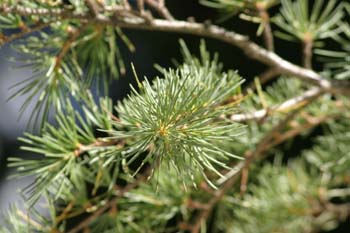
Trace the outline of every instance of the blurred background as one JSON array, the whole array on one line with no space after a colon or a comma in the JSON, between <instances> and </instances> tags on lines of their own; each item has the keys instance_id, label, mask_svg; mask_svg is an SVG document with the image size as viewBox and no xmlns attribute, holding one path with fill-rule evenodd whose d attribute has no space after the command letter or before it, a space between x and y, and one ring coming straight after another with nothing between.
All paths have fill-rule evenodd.
<instances>
[{"instance_id":1,"label":"blurred background","mask_svg":"<svg viewBox=\"0 0 350 233\"><path fill-rule=\"evenodd\" d=\"M9 180L6 178L11 174L11 170L6 167L6 158L12 156L33 156L25 152L19 150L20 144L17 140L24 132L31 112L30 108L18 121L19 110L26 97L19 97L7 102L8 97L13 93L9 88L16 83L27 78L31 75L31 69L23 69L13 68L14 64L9 60L16 55L8 44L0 49L0 213L4 213L9 207L11 203L15 203L20 206L22 202L18 190L24 187L31 181L31 177L18 180L13 179ZM139 76L145 76L151 78L159 74L153 67L155 63L165 67L172 66L172 58L181 61L181 56L178 42L179 38L183 38L192 52L198 53L199 43L200 39L197 37L180 34L152 32L146 31L132 31L124 30L136 47L136 52L132 54L126 48L121 45L124 60L128 69L126 75L122 77L111 85L110 94L114 101L121 99L129 92L129 83L133 83L134 79L130 71L130 63L133 62ZM220 61L223 62L225 69L238 69L241 76L247 80L247 83L264 70L264 66L247 58L240 50L234 47L215 40L206 39L207 46L210 51L219 53ZM175 1L167 1L167 6L176 18L185 20L189 17L194 17L195 20L199 22L209 19L215 20L218 16L214 10L206 8L198 4L198 0L179 0ZM301 45L296 43L290 43L276 39L276 47L277 53L295 63L300 64L300 51ZM261 39L254 36L257 29L257 25L234 18L220 25L240 33L252 35L251 39L260 43ZM310 142L296 139L289 153L292 155L308 146ZM331 232L350 232L350 223L344 223L336 230ZM320 66L316 62L316 68ZM317 128L314 133L317 134Z\"/></svg>"}]
</instances>

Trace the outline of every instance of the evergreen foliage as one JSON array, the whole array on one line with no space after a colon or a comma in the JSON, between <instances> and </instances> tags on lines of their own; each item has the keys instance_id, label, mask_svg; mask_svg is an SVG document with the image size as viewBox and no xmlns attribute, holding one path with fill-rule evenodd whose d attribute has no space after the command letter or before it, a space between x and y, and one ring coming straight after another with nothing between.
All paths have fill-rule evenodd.
<instances>
[{"instance_id":1,"label":"evergreen foliage","mask_svg":"<svg viewBox=\"0 0 350 233\"><path fill-rule=\"evenodd\" d=\"M34 124L37 131L25 133L19 140L23 145L21 149L33 154L33 158L10 157L7 165L15 169L14 177L34 176L34 182L23 188L22 192L27 208L12 206L5 215L0 232L53 232L57 233L94 232L267 232L317 232L335 229L342 221L349 219L350 175L350 100L350 61L349 57L350 25L350 4L345 1L327 0L201 0L203 5L219 10L224 19L240 17L260 24L257 35L264 37L265 46L256 44L241 35L211 24L175 20L161 0L130 1L58 0L1 0L0 5L0 45L15 41L12 46L19 55L14 61L18 65L32 68L32 76L14 85L12 98L22 95L27 97L21 109L21 115L31 103L35 105L29 124ZM137 67L131 66L137 85L131 85L131 92L121 101L115 104L108 96L109 83L126 72L119 45L121 41L132 52L136 49L123 32L123 28L182 32L221 40L244 50L248 56L269 66L267 71L257 76L252 83L244 82L238 71L224 70L217 54L211 56L202 39L199 49L199 56L181 40L179 45L184 59L171 68L157 66L159 77L139 79ZM304 67L290 63L277 55L274 49L274 34L287 41L300 41L303 45L302 58ZM319 70L313 69L313 54L325 65ZM313 145L304 149L297 148L297 140L306 140ZM95 83L101 86L98 99L92 95ZM47 120L50 114L55 115L53 123ZM315 139L313 133L317 127L319 133Z\"/></svg>"},{"instance_id":2,"label":"evergreen foliage","mask_svg":"<svg viewBox=\"0 0 350 233\"><path fill-rule=\"evenodd\" d=\"M280 14L273 21L282 29L288 33L288 35L279 31L278 35L288 40L293 40L293 36L302 41L307 40L319 41L317 40L322 39L335 37L340 31L338 27L338 22L343 18L343 5L333 0L328 1L316 0L309 10L309 0L301 1L282 0L281 2L282 6Z\"/></svg>"}]
</instances>

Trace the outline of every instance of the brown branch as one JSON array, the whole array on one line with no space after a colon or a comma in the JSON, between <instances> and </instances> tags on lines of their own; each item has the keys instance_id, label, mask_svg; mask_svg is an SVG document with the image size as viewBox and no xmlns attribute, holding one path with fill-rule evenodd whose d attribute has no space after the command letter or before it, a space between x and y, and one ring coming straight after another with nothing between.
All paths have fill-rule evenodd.
<instances>
[{"instance_id":1,"label":"brown branch","mask_svg":"<svg viewBox=\"0 0 350 233\"><path fill-rule=\"evenodd\" d=\"M26 30L22 31L18 33L13 34L9 36L4 36L0 37L1 44L9 43L13 41L24 37L30 34L35 32L40 31L45 28L49 26L53 22L44 23L42 22L37 24L32 27L27 27Z\"/></svg>"},{"instance_id":2,"label":"brown branch","mask_svg":"<svg viewBox=\"0 0 350 233\"><path fill-rule=\"evenodd\" d=\"M141 13L145 12L144 11L144 0L137 0L137 5L138 9L140 12Z\"/></svg>"},{"instance_id":3,"label":"brown branch","mask_svg":"<svg viewBox=\"0 0 350 233\"><path fill-rule=\"evenodd\" d=\"M264 26L263 34L264 38L265 46L268 51L274 51L274 40L270 22L270 16L265 7L264 4L258 4L257 2L257 9L260 17Z\"/></svg>"},{"instance_id":4,"label":"brown branch","mask_svg":"<svg viewBox=\"0 0 350 233\"><path fill-rule=\"evenodd\" d=\"M240 190L240 194L242 197L245 193L247 189L248 185L247 186L248 182L249 172L249 168L251 161L251 157L254 155L249 151L247 151L246 154L246 161L248 157L248 161L250 162L246 162L244 165L244 167L241 172L241 177Z\"/></svg>"},{"instance_id":5,"label":"brown branch","mask_svg":"<svg viewBox=\"0 0 350 233\"><path fill-rule=\"evenodd\" d=\"M252 156L256 158L276 145L277 144L273 143L275 138L276 138L276 135L280 135L281 130L293 119L301 108L297 109L297 110L290 113L281 121L269 132L266 135L259 143L256 148L254 153ZM311 100L307 103L309 104L312 102Z\"/></svg>"},{"instance_id":6,"label":"brown branch","mask_svg":"<svg viewBox=\"0 0 350 233\"><path fill-rule=\"evenodd\" d=\"M305 35L304 39L302 43L303 43L303 66L308 69L312 69L312 58L313 52L312 54L313 44L313 40L312 35L306 34Z\"/></svg>"},{"instance_id":7,"label":"brown branch","mask_svg":"<svg viewBox=\"0 0 350 233\"><path fill-rule=\"evenodd\" d=\"M88 226L92 221L110 209L114 208L117 204L119 198L123 197L126 193L135 188L141 183L145 181L146 181L150 174L151 170L150 166L147 170L132 183L130 183L125 187L119 190L116 194L117 196L108 201L106 204L97 210L92 214L88 217L80 222L77 226L71 229L68 233L76 233Z\"/></svg>"},{"instance_id":8,"label":"brown branch","mask_svg":"<svg viewBox=\"0 0 350 233\"><path fill-rule=\"evenodd\" d=\"M71 47L71 46L79 36L85 28L87 26L86 24L80 27L80 28L75 30L68 39L63 45L61 50L59 54L56 56L56 60L55 69L57 69L60 67L61 63L64 58L64 57L68 52Z\"/></svg>"},{"instance_id":9,"label":"brown branch","mask_svg":"<svg viewBox=\"0 0 350 233\"><path fill-rule=\"evenodd\" d=\"M235 167L237 171L229 180L227 180L221 188L215 191L213 198L208 202L207 207L207 208L201 211L198 216L195 222L191 227L189 224L191 231L191 233L199 233L202 222L206 220L210 215L212 211L215 206L221 199L224 195L233 185L237 179L240 172L242 170L249 159L248 157L246 160L239 163Z\"/></svg>"},{"instance_id":10,"label":"brown branch","mask_svg":"<svg viewBox=\"0 0 350 233\"><path fill-rule=\"evenodd\" d=\"M320 116L308 121L304 124L286 131L285 133L280 133L285 127L296 115L299 111L294 111L285 118L269 132L266 135L258 144L253 152L249 151L246 152L246 159L238 164L230 171L225 175L226 179L220 179L218 183L223 183L223 185L220 189L216 191L214 196L206 205L206 209L203 209L198 216L194 224L190 228L192 233L198 233L200 229L201 223L207 219L215 205L217 204L224 195L234 184L237 180L239 175L241 175L241 188L243 185L243 190L241 189L241 194L243 194L247 185L248 179L248 171L250 163L257 159L261 159L264 154L272 148L276 146L281 144L289 139L293 138L301 133L316 127L321 124L331 119L336 119L342 115L338 114L332 114ZM308 102L311 103L312 101ZM297 109L300 110L301 108Z\"/></svg>"},{"instance_id":11,"label":"brown branch","mask_svg":"<svg viewBox=\"0 0 350 233\"><path fill-rule=\"evenodd\" d=\"M18 14L22 16L48 16L56 18L81 19L86 19L87 15L79 13L76 13L72 11L67 9L51 8L35 8L25 7L17 4L15 5L0 4L0 13L9 14Z\"/></svg>"},{"instance_id":12,"label":"brown branch","mask_svg":"<svg viewBox=\"0 0 350 233\"><path fill-rule=\"evenodd\" d=\"M350 205L349 203L339 204L335 204L328 202L329 203L325 204L325 211L328 211L336 215L338 219L342 220L346 220L350 215Z\"/></svg>"},{"instance_id":13,"label":"brown branch","mask_svg":"<svg viewBox=\"0 0 350 233\"><path fill-rule=\"evenodd\" d=\"M280 130L282 128L294 117L294 113L289 115L282 121L272 130L268 133L266 137L263 138L257 146L254 152L247 151L246 155L246 159L243 161L238 163L226 176L230 177L224 181L222 187L215 191L214 195L207 205L207 208L201 211L197 218L195 222L191 227L191 233L199 233L202 222L208 218L216 204L218 203L228 190L230 190L237 180L239 176L250 164L253 160L263 152L267 150L265 143L271 140L276 131Z\"/></svg>"},{"instance_id":14,"label":"brown branch","mask_svg":"<svg viewBox=\"0 0 350 233\"><path fill-rule=\"evenodd\" d=\"M85 0L86 4L88 7L93 16L96 17L98 16L101 9L97 2L94 0Z\"/></svg>"},{"instance_id":15,"label":"brown branch","mask_svg":"<svg viewBox=\"0 0 350 233\"><path fill-rule=\"evenodd\" d=\"M237 180L239 175L248 167L255 157L267 149L267 147L265 143L269 141L274 133L282 127L289 121L292 114L289 115L289 116L274 128L271 132L267 134L267 136L263 138L257 146L254 152L248 152L245 160L239 163L235 166L234 173L229 175L231 176L224 182L223 186L218 189L212 199L208 203L207 209L201 211L191 229L191 233L199 233L202 222L208 218L216 204L218 203L225 194L233 185Z\"/></svg>"},{"instance_id":16,"label":"brown branch","mask_svg":"<svg viewBox=\"0 0 350 233\"><path fill-rule=\"evenodd\" d=\"M131 8L130 4L129 4L128 0L122 0L122 2L123 6L127 9L125 10L130 10Z\"/></svg>"},{"instance_id":17,"label":"brown branch","mask_svg":"<svg viewBox=\"0 0 350 233\"><path fill-rule=\"evenodd\" d=\"M254 152L248 151L246 153L246 159L235 166L232 171L226 174L227 179L223 181L219 181L219 183L223 183L223 186L218 189L213 197L208 203L207 208L201 211L191 229L191 233L199 233L202 222L206 220L210 216L211 212L214 207L221 199L225 194L233 185L237 180L240 174L242 179L241 187L247 186L248 178L248 170L251 162L259 157L268 151L273 147L277 145L277 142L275 141L276 135L280 135L280 131L284 129L287 124L295 117L299 110L306 106L307 104L300 106L294 111L290 113L271 130L265 136L257 145ZM283 137L283 140L279 140L278 143L279 144L285 141L294 135L289 133L288 137ZM307 105L309 104L319 96L317 95L312 98L308 99ZM321 120L314 123L313 127L325 121ZM246 171L245 178L242 172ZM303 128L304 131L309 128ZM245 189L240 192L244 193Z\"/></svg>"},{"instance_id":18,"label":"brown branch","mask_svg":"<svg viewBox=\"0 0 350 233\"><path fill-rule=\"evenodd\" d=\"M19 217L23 219L23 220L27 222L27 224L32 226L38 230L44 230L44 228L41 224L30 218L28 213L23 213L22 211L18 210L16 211L18 212L16 212L18 216Z\"/></svg>"},{"instance_id":19,"label":"brown branch","mask_svg":"<svg viewBox=\"0 0 350 233\"><path fill-rule=\"evenodd\" d=\"M311 123L310 121L297 127L295 127L287 131L282 134L278 134L278 136L271 142L271 146L273 147L279 145L284 142L299 135L303 132L310 129L314 128L316 126L328 121L328 120L333 119L340 117L340 115L337 114L333 115L326 115L315 118Z\"/></svg>"},{"instance_id":20,"label":"brown branch","mask_svg":"<svg viewBox=\"0 0 350 233\"><path fill-rule=\"evenodd\" d=\"M274 67L270 68L265 71L258 76L260 84L263 85L267 83L273 79L274 78L281 74L281 71L277 68ZM255 82L251 82L247 85L246 89L256 90L256 87Z\"/></svg>"},{"instance_id":21,"label":"brown branch","mask_svg":"<svg viewBox=\"0 0 350 233\"><path fill-rule=\"evenodd\" d=\"M189 34L208 37L220 40L237 47L243 50L247 55L249 57L269 66L280 70L281 74L285 74L295 76L295 77L323 88L325 91L337 94L341 94L350 95L350 80L340 80L334 81L328 80L312 70L303 68L283 59L273 52L270 52L251 41L246 37L231 31L227 31L223 28L213 25L207 26L204 24L192 22L180 21L172 21L166 20L154 19L149 23L135 23L105 21L104 23L116 25L123 28L172 32L184 33Z\"/></svg>"},{"instance_id":22,"label":"brown branch","mask_svg":"<svg viewBox=\"0 0 350 233\"><path fill-rule=\"evenodd\" d=\"M154 10L161 16L165 19L170 20L170 21L174 20L174 18L165 6L164 1L149 0L145 0L146 4L148 5Z\"/></svg>"},{"instance_id":23,"label":"brown branch","mask_svg":"<svg viewBox=\"0 0 350 233\"><path fill-rule=\"evenodd\" d=\"M279 67L284 72L301 78L313 83L328 87L330 86L328 81L323 79L320 75L310 70L305 69L295 65L281 58L277 55L262 48L258 45L252 42L245 36L233 32L227 31L223 28L213 25L207 26L203 24L183 21L174 21L154 19L151 24L141 21L143 22L112 21L114 20L109 18L103 19L96 19L86 15L76 14L68 10L52 9L35 9L18 6L12 6L0 5L0 12L7 13L16 13L24 16L33 15L44 15L64 18L77 19L84 19L94 23L112 24L121 27L134 29L153 30L186 33L201 36L211 37L228 43L238 47L245 51L248 56L270 66Z\"/></svg>"},{"instance_id":24,"label":"brown branch","mask_svg":"<svg viewBox=\"0 0 350 233\"><path fill-rule=\"evenodd\" d=\"M310 200L311 208L311 212L313 216L318 216L320 215L324 212L332 213L338 221L343 221L350 217L350 204L348 203L335 204L333 203L328 199L323 199L321 200Z\"/></svg>"},{"instance_id":25,"label":"brown branch","mask_svg":"<svg viewBox=\"0 0 350 233\"><path fill-rule=\"evenodd\" d=\"M303 68L283 59L276 54L261 47L257 44L249 40L247 37L232 31L228 31L223 28L213 25L208 25L199 23L173 20L150 19L145 17L138 17L134 15L134 18L125 18L121 17L116 19L112 17L92 17L86 14L81 14L73 12L69 10L51 9L34 9L21 6L8 6L3 3L0 7L0 12L7 13L16 13L25 16L31 15L48 16L65 19L75 19L83 21L87 23L96 24L107 24L125 28L145 30L171 32L175 32L207 37L213 38L225 42L241 49L251 58L271 67L278 68L284 74L292 75L305 81L319 86L330 92L338 94L340 93L349 95L350 84L350 80L332 81L325 79L320 75L312 70Z\"/></svg>"},{"instance_id":26,"label":"brown branch","mask_svg":"<svg viewBox=\"0 0 350 233\"><path fill-rule=\"evenodd\" d=\"M64 218L65 220L67 216L70 211L71 211L74 206L75 202L74 201L70 201L72 202L69 202L67 206L65 207L60 215L56 217L55 222L55 224L57 224L64 220Z\"/></svg>"},{"instance_id":27,"label":"brown branch","mask_svg":"<svg viewBox=\"0 0 350 233\"><path fill-rule=\"evenodd\" d=\"M282 73L296 76L303 80L328 89L332 87L330 81L323 79L322 76L311 70L306 69L293 64L283 59L276 54L268 51L251 41L246 37L231 31L227 31L223 28L213 25L209 26L199 23L180 21L173 21L154 19L151 24L139 23L134 24L123 22L104 22L107 23L116 24L121 27L135 29L152 30L184 33L208 37L220 40L242 49L249 57L259 61L264 64L270 66L275 67L280 69Z\"/></svg>"},{"instance_id":28,"label":"brown branch","mask_svg":"<svg viewBox=\"0 0 350 233\"><path fill-rule=\"evenodd\" d=\"M289 99L282 103L271 107L272 108L266 109L262 109L251 113L235 114L230 116L230 120L237 122L246 122L252 120L260 120L266 118L267 116L277 112L288 112L297 108L299 108L304 105L311 100L319 96L325 92L325 90L321 88L315 87L305 92L301 95L299 95L293 98Z\"/></svg>"},{"instance_id":29,"label":"brown branch","mask_svg":"<svg viewBox=\"0 0 350 233\"><path fill-rule=\"evenodd\" d=\"M114 139L109 140L97 139L96 142L86 145L78 144L76 149L74 151L74 155L78 157L85 153L86 152L91 150L95 150L101 148L113 146L123 146L124 144L124 142L120 140Z\"/></svg>"}]
</instances>

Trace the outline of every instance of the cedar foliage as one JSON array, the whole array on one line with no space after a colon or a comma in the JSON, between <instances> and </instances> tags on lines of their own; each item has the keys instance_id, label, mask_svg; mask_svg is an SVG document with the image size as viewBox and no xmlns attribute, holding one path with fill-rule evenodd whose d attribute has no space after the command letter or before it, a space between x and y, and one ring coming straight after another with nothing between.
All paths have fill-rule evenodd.
<instances>
[{"instance_id":1,"label":"cedar foliage","mask_svg":"<svg viewBox=\"0 0 350 233\"><path fill-rule=\"evenodd\" d=\"M34 182L23 188L22 193L27 204L26 213L14 204L4 215L4 225L0 226L0 232L97 232L309 232L331 231L350 216L350 131L350 94L350 5L348 1L326 0L200 0L201 5L218 10L220 22L235 16L235 20L246 20L257 24L256 35L263 38L264 43L259 45L238 34L207 22L199 23L174 18L162 0L126 1L115 0L0 0L0 45L10 43L19 55L15 61L17 65L32 68L32 76L14 85L10 99L26 95L20 114L27 114L26 109L34 102L34 110L31 114L28 132L18 139L23 143L22 150L35 154L35 158L10 157L7 165L15 169L14 177L35 176ZM197 57L182 39L179 48L184 58L171 68L156 66L160 76L140 79L137 69L124 63L120 47L122 42L133 53L135 47L124 32L123 28L182 32L204 37L212 37L243 49L250 57L267 65L267 71L257 76L252 83L246 83L237 70L224 70L218 55L209 53L202 39ZM133 72L136 82L128 96L115 104L108 96L109 84L126 72ZM294 43L302 43L302 67L289 63L274 52L275 37ZM287 155L288 147L297 137L312 141L312 146L291 157ZM323 130L316 138L309 137L315 127ZM96 83L99 87L99 99L90 92ZM319 69L312 68L315 59L324 65ZM73 101L81 106L80 110L74 109ZM49 115L54 115L54 122L48 122ZM43 206L46 211L38 210Z\"/></svg>"}]
</instances>

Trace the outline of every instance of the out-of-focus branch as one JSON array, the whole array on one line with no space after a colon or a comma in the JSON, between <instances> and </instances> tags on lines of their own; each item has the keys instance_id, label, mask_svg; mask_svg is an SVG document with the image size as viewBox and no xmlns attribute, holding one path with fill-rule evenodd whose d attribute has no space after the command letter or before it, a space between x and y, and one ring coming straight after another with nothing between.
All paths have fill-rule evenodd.
<instances>
[{"instance_id":1,"label":"out-of-focus branch","mask_svg":"<svg viewBox=\"0 0 350 233\"><path fill-rule=\"evenodd\" d=\"M23 16L48 16L56 18L61 18L63 19L68 18L83 19L87 17L87 15L79 13L74 12L70 10L65 9L51 8L32 8L26 7L19 5L14 5L0 4L0 12L6 14L17 14Z\"/></svg>"},{"instance_id":2,"label":"out-of-focus branch","mask_svg":"<svg viewBox=\"0 0 350 233\"><path fill-rule=\"evenodd\" d=\"M265 45L266 49L270 51L274 51L274 40L270 22L270 16L265 7L264 4L258 4L257 2L257 8L258 12L263 24L264 28L263 33Z\"/></svg>"},{"instance_id":3,"label":"out-of-focus branch","mask_svg":"<svg viewBox=\"0 0 350 233\"><path fill-rule=\"evenodd\" d=\"M55 67L56 69L59 68L65 56L68 52L71 47L71 46L74 42L79 36L87 25L83 25L83 26L73 32L70 37L66 40L62 47L61 51L59 53L56 57L56 62Z\"/></svg>"},{"instance_id":4,"label":"out-of-focus branch","mask_svg":"<svg viewBox=\"0 0 350 233\"><path fill-rule=\"evenodd\" d=\"M249 40L246 36L230 31L218 26L192 22L173 20L150 19L130 12L126 18L124 17L127 9L123 9L117 8L114 17L93 17L88 14L84 14L76 13L70 10L64 9L46 9L40 8L36 9L28 8L21 6L8 6L3 3L0 7L0 12L5 13L13 13L25 16L34 15L65 19L74 19L93 24L107 24L117 26L123 28L156 31L172 32L183 33L207 37L217 39L242 49L249 57L258 61L265 65L279 69L281 73L291 75L323 88L327 92L346 94L349 95L350 91L350 80L343 80L335 82L326 79L312 70L300 67L282 58L275 53L267 50L255 43Z\"/></svg>"},{"instance_id":5,"label":"out-of-focus branch","mask_svg":"<svg viewBox=\"0 0 350 233\"><path fill-rule=\"evenodd\" d=\"M260 84L263 85L274 79L276 77L281 74L281 71L277 68L270 68L268 69L259 75L258 76ZM246 88L248 91L248 89L255 90L256 88L255 82L252 82L248 84Z\"/></svg>"},{"instance_id":6,"label":"out-of-focus branch","mask_svg":"<svg viewBox=\"0 0 350 233\"><path fill-rule=\"evenodd\" d=\"M104 22L109 23L116 24L121 27L135 29L153 30L184 33L208 37L220 40L228 43L242 49L249 57L259 61L264 64L270 66L275 67L280 69L282 73L296 76L303 80L329 89L332 87L331 83L320 75L311 70L306 69L293 64L283 59L273 52L270 52L251 41L246 37L231 31L227 31L223 28L214 25L208 26L204 24L184 21L173 21L154 19L151 24L138 23L134 24L123 22Z\"/></svg>"},{"instance_id":7,"label":"out-of-focus branch","mask_svg":"<svg viewBox=\"0 0 350 233\"><path fill-rule=\"evenodd\" d=\"M124 142L120 140L117 140L113 139L109 140L97 139L96 141L88 145L85 145L79 144L75 150L74 151L74 155L78 157L82 155L84 153L91 150L95 150L101 148L109 147L113 146L117 147L118 146L123 146L124 144Z\"/></svg>"},{"instance_id":8,"label":"out-of-focus branch","mask_svg":"<svg viewBox=\"0 0 350 233\"><path fill-rule=\"evenodd\" d=\"M236 114L229 116L232 121L240 122L244 122L252 120L259 120L263 119L269 115L273 114L277 112L288 112L294 109L301 108L299 107L303 106L315 98L316 98L325 92L325 90L321 88L315 87L303 93L303 94L287 100L279 105L273 106L271 108L267 109L263 109L250 113Z\"/></svg>"},{"instance_id":9,"label":"out-of-focus branch","mask_svg":"<svg viewBox=\"0 0 350 233\"><path fill-rule=\"evenodd\" d=\"M161 16L165 19L170 20L174 20L174 18L169 11L165 6L165 5L164 1L157 0L159 1L153 0L145 0L145 3L154 10Z\"/></svg>"},{"instance_id":10,"label":"out-of-focus branch","mask_svg":"<svg viewBox=\"0 0 350 233\"><path fill-rule=\"evenodd\" d=\"M213 196L206 206L206 208L201 211L198 215L194 223L189 228L191 231L191 233L198 233L200 230L202 223L208 218L216 204L218 203L228 190L231 188L238 178L238 176L243 169L246 165L246 164L250 159L251 158L247 158L246 160L241 162L236 165L234 169L235 173L222 185L219 189L215 191Z\"/></svg>"},{"instance_id":11,"label":"out-of-focus branch","mask_svg":"<svg viewBox=\"0 0 350 233\"><path fill-rule=\"evenodd\" d=\"M195 220L194 224L188 226L192 233L197 233L200 231L201 225L210 215L214 207L221 199L227 191L231 189L241 174L241 182L248 182L248 172L249 166L254 160L261 159L263 155L273 147L293 138L301 133L316 127L321 124L329 120L341 117L341 115L333 114L328 114L320 116L312 120L306 120L306 123L282 132L288 124L290 122L295 118L303 106L300 106L297 110L290 113L262 138L253 151L247 151L245 160L238 163L224 177L219 179L218 183L223 185L219 189L214 192L213 196L209 202L205 204L205 208L200 209L200 212ZM326 208L320 211L328 211L335 212L341 210L338 208L332 209ZM241 183L241 192L244 192L247 185L247 183ZM244 171L247 174L244 176Z\"/></svg>"},{"instance_id":12,"label":"out-of-focus branch","mask_svg":"<svg viewBox=\"0 0 350 233\"><path fill-rule=\"evenodd\" d=\"M93 16L97 17L98 16L100 11L100 7L99 6L95 0L85 0L86 4L89 8L91 12L93 15Z\"/></svg>"},{"instance_id":13,"label":"out-of-focus branch","mask_svg":"<svg viewBox=\"0 0 350 233\"><path fill-rule=\"evenodd\" d=\"M251 41L245 36L215 25L175 20L165 6L163 0L138 0L139 11L133 10L126 0L123 5L110 8L105 7L100 9L93 0L85 0L91 12L85 13L77 13L68 9L62 9L30 8L19 5L12 5L0 4L0 14L16 14L22 16L36 16L45 17L50 20L76 20L81 22L85 25L94 24L111 25L129 29L183 33L216 39L242 49L249 57L270 67L267 77L273 76L276 72L291 75L317 86L300 95L268 109L263 109L252 113L238 114L233 115L229 118L234 121L241 122L252 120L260 120L273 113L280 112L290 113L265 136L258 144L254 151L247 151L245 160L237 164L223 179L218 181L223 185L215 191L212 198L199 213L195 222L191 229L193 233L199 232L202 223L208 218L216 204L220 201L227 191L231 189L244 170L246 172L241 185L244 192L248 178L248 171L250 163L273 147L299 134L303 131L320 124L329 118L325 117L320 119L281 133L289 122L293 119L299 110L321 95L326 92L346 94L350 94L350 81L332 81L326 79L311 69L312 51L312 43L305 44L304 51L304 68L296 65L282 58L273 52L273 39L267 11L260 11L261 17L266 19L264 34L266 49ZM119 198L143 181L149 176L148 172L144 176L120 190L114 198L107 200L107 204L100 208L77 225L68 233L75 233L80 231L96 218L115 206ZM79 156L88 150L102 146L118 145L119 141L103 142L98 141L90 145L79 145L74 154ZM73 41L78 37L80 32L76 31L66 42L57 58L58 65L68 50ZM46 25L25 31L8 38L0 35L1 40L8 42L26 35L31 32L43 29ZM144 3L165 19L155 19L147 17L143 12Z\"/></svg>"},{"instance_id":14,"label":"out-of-focus branch","mask_svg":"<svg viewBox=\"0 0 350 233\"><path fill-rule=\"evenodd\" d=\"M47 23L41 22L31 27L26 27L26 30L7 36L0 34L0 45L7 43L9 43L13 41L24 37L30 34L41 30L51 25L52 22Z\"/></svg>"},{"instance_id":15,"label":"out-of-focus branch","mask_svg":"<svg viewBox=\"0 0 350 233\"><path fill-rule=\"evenodd\" d=\"M114 208L117 204L118 200L126 194L126 193L140 185L140 183L145 182L149 176L151 172L151 168L149 167L150 168L146 169L144 173L137 178L134 182L130 183L125 187L118 190L115 197L111 199L104 205L88 217L80 222L79 224L69 231L67 232L70 233L75 233L79 232L87 226L94 220L99 216L106 212L108 210Z\"/></svg>"},{"instance_id":16,"label":"out-of-focus branch","mask_svg":"<svg viewBox=\"0 0 350 233\"><path fill-rule=\"evenodd\" d=\"M312 54L313 44L313 39L311 35L307 34L306 34L304 39L302 43L303 43L303 66L308 69L312 69L312 58L313 52Z\"/></svg>"},{"instance_id":17,"label":"out-of-focus branch","mask_svg":"<svg viewBox=\"0 0 350 233\"><path fill-rule=\"evenodd\" d=\"M244 168L242 170L241 175L241 179L240 192L242 196L245 192L247 188L248 178L249 167L252 161L256 159L257 159L268 151L277 144L274 143L276 136L280 134L280 133L292 119L294 119L300 109L311 103L316 97L314 97L301 106L299 106L296 110L292 111L266 134L260 141L257 145L254 151L246 151L246 160ZM284 141L280 141L281 144Z\"/></svg>"},{"instance_id":18,"label":"out-of-focus branch","mask_svg":"<svg viewBox=\"0 0 350 233\"><path fill-rule=\"evenodd\" d=\"M233 185L237 180L244 170L248 169L251 162L258 156L266 150L268 143L271 139L276 131L278 131L286 125L294 116L296 112L293 112L284 119L267 134L258 144L253 152L248 151L246 154L246 159L235 166L234 169L227 174L226 175L227 178L222 181L218 181L223 184L215 193L211 200L209 202L207 208L201 211L195 221L195 222L191 228L191 233L198 233L200 230L202 222L208 218L216 204L220 201L227 191L231 189Z\"/></svg>"}]
</instances>

